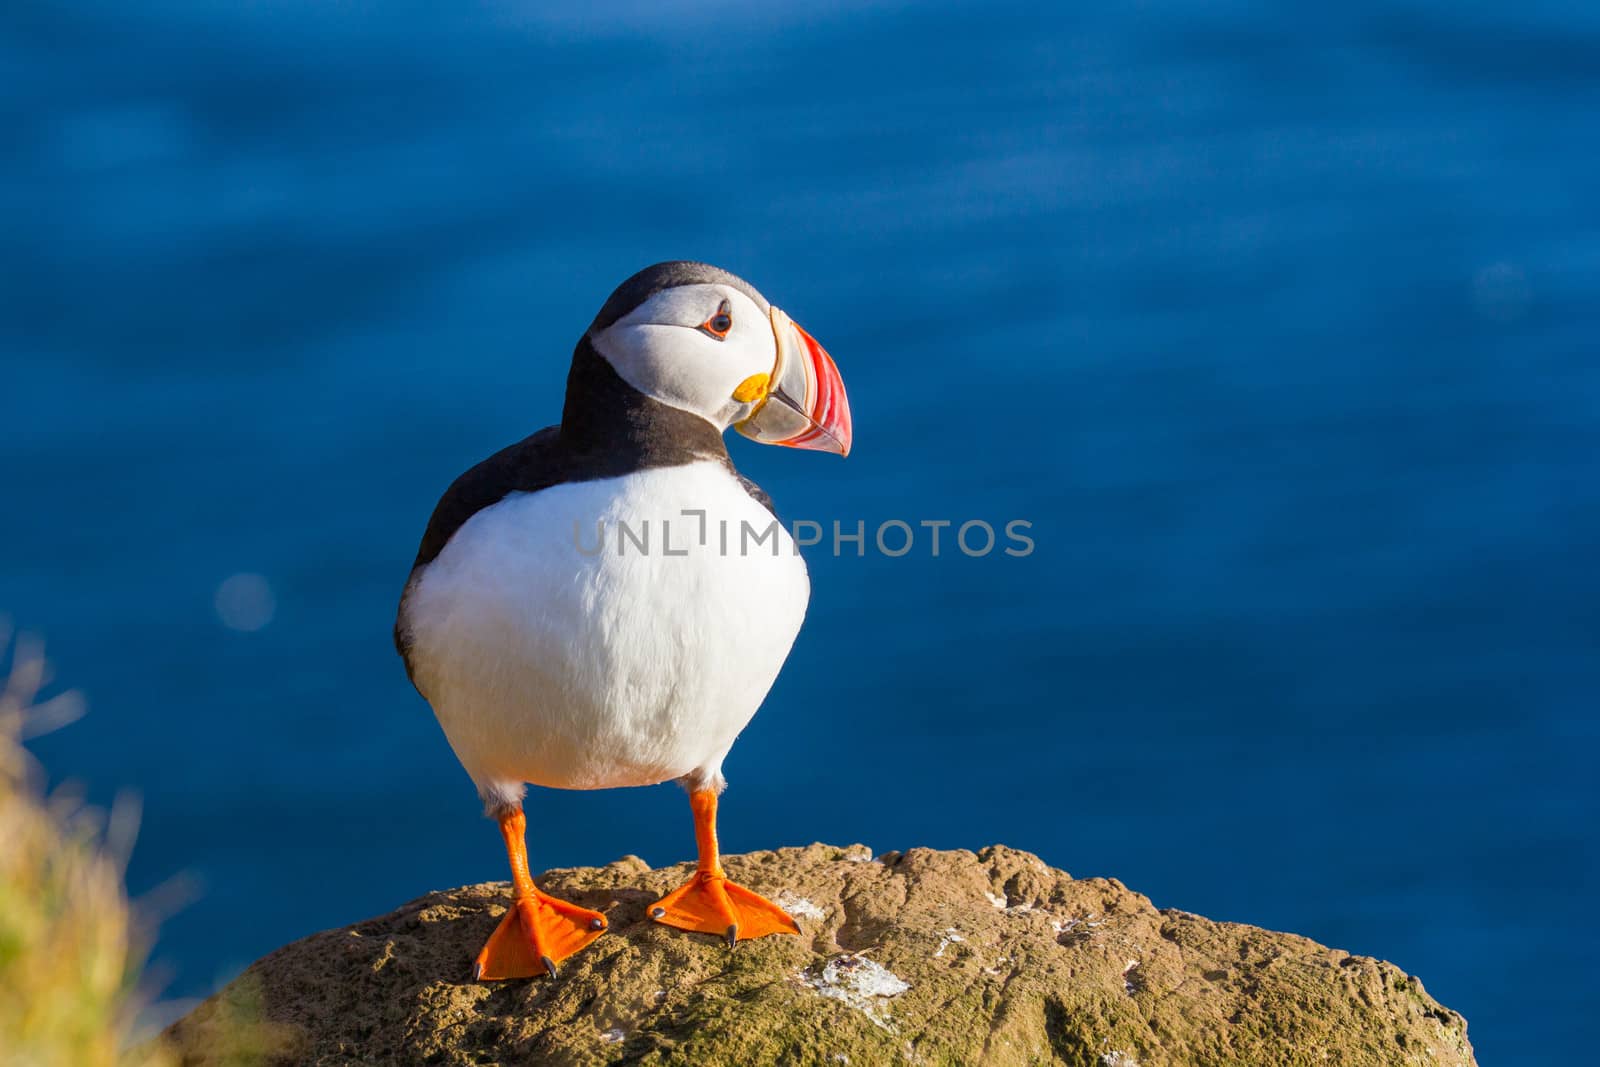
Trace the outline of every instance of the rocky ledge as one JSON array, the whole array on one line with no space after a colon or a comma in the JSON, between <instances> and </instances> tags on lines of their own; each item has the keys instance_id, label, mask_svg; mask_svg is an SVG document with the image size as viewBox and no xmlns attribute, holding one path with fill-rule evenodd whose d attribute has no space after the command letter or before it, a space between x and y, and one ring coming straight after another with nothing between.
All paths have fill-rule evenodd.
<instances>
[{"instance_id":1,"label":"rocky ledge","mask_svg":"<svg viewBox=\"0 0 1600 1067\"><path fill-rule=\"evenodd\" d=\"M1419 981L1390 964L1324 947L1307 939L1160 908L1114 879L1074 879L1026 853L995 845L978 853L919 849L873 858L866 849L814 845L725 858L729 876L777 900L798 918L805 935L727 944L661 927L646 919L645 907L688 876L688 865L654 871L632 856L603 867L551 870L537 880L543 889L608 914L611 932L563 965L561 977L478 984L469 980L470 961L508 904L508 884L491 883L429 894L387 915L305 938L262 959L166 1033L186 1064L601 1064L1067 1064L1073 1067L1157 1067L1161 1065L1473 1065L1464 1018L1433 1001Z\"/></svg>"}]
</instances>

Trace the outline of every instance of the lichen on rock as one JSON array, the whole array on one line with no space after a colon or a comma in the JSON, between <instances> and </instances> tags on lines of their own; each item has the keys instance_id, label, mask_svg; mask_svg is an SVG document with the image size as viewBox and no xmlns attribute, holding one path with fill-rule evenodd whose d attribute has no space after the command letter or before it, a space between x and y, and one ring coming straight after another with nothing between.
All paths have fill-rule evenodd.
<instances>
[{"instance_id":1,"label":"lichen on rock","mask_svg":"<svg viewBox=\"0 0 1600 1067\"><path fill-rule=\"evenodd\" d=\"M802 971L800 977L802 983L822 996L834 999L862 1013L880 1027L892 1033L895 1029L888 1017L888 1001L909 990L909 984L891 971L862 954L843 953L828 958Z\"/></svg>"},{"instance_id":2,"label":"lichen on rock","mask_svg":"<svg viewBox=\"0 0 1600 1067\"><path fill-rule=\"evenodd\" d=\"M495 883L430 894L382 917L314 935L270 954L168 1032L187 1065L215 1064L208 1051L234 1000L247 995L284 1038L269 1062L289 1064L798 1064L1063 1064L1078 1067L1366 1065L1473 1065L1464 1019L1428 998L1419 981L1389 964L1323 947L1303 938L1162 909L1111 879L1073 879L1030 855L998 845L978 852L915 849L867 860L868 851L815 845L724 858L731 877L776 899L807 902L802 937L770 937L737 945L662 927L646 919L645 906L687 877L687 865L653 871L634 857L604 867L554 870L537 879L543 889L608 914L611 932L563 965L561 978L481 984L470 981L470 960L509 902L508 886Z\"/></svg>"}]
</instances>

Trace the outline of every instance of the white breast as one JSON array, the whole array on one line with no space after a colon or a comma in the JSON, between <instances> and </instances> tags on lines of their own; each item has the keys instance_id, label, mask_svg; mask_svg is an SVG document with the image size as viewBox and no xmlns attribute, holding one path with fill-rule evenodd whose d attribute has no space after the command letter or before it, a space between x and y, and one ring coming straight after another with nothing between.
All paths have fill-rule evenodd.
<instances>
[{"instance_id":1,"label":"white breast","mask_svg":"<svg viewBox=\"0 0 1600 1067\"><path fill-rule=\"evenodd\" d=\"M456 754L486 797L520 795L523 781L569 789L652 784L692 774L713 780L729 747L763 700L797 636L810 595L806 569L789 535L723 465L710 461L512 495L469 519L414 581L404 605L414 677L432 705Z\"/></svg>"}]
</instances>

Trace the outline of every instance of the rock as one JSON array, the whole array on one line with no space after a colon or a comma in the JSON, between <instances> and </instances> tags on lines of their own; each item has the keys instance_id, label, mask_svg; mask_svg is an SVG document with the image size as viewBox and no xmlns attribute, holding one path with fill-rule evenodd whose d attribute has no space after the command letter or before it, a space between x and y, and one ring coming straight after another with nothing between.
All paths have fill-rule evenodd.
<instances>
[{"instance_id":1,"label":"rock","mask_svg":"<svg viewBox=\"0 0 1600 1067\"><path fill-rule=\"evenodd\" d=\"M1076 1067L1157 1067L1161 1065L1463 1065L1475 1063L1462 1017L1436 1003L1417 980L1387 963L1326 948L1304 938L1162 909L1113 879L1076 880L1026 853L996 845L981 852L918 850L871 859L866 849L816 845L725 858L730 876L781 902L800 919L804 937L768 937L729 948L720 939L663 928L646 919L645 907L689 875L689 865L653 871L634 856L602 868L552 870L538 880L543 889L608 914L611 932L563 965L561 977L478 984L469 979L470 962L508 904L509 885L497 882L430 894L385 916L312 936L271 953L167 1032L186 1065L237 1063L238 1032L272 1063L543 1064L1067 1064Z\"/></svg>"}]
</instances>

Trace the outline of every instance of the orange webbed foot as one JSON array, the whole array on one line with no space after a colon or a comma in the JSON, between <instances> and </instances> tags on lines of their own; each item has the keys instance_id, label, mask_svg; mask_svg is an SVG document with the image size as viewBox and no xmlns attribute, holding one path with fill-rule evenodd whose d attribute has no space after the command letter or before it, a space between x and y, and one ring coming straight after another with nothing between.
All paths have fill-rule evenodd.
<instances>
[{"instance_id":1,"label":"orange webbed foot","mask_svg":"<svg viewBox=\"0 0 1600 1067\"><path fill-rule=\"evenodd\" d=\"M657 922L688 931L714 934L726 938L729 944L777 933L798 934L800 930L795 920L780 907L758 894L729 880L719 872L700 870L686 883L650 907L648 914Z\"/></svg>"},{"instance_id":2,"label":"orange webbed foot","mask_svg":"<svg viewBox=\"0 0 1600 1067\"><path fill-rule=\"evenodd\" d=\"M553 978L557 976L557 964L589 945L605 931L608 922L602 914L550 896L536 889L533 896L515 899L477 957L473 968L476 980L498 980L547 974Z\"/></svg>"}]
</instances>

